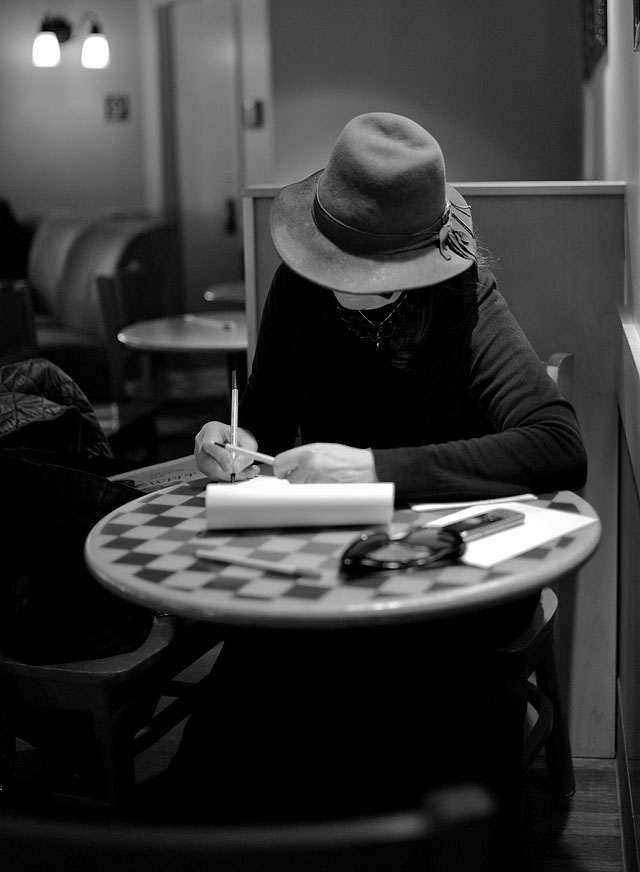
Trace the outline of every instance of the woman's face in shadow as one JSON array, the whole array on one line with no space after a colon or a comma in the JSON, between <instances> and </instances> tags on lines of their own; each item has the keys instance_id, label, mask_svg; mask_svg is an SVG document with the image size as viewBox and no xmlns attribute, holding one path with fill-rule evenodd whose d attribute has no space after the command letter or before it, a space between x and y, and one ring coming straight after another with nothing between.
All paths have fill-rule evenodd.
<instances>
[{"instance_id":1,"label":"woman's face in shadow","mask_svg":"<svg viewBox=\"0 0 640 872\"><path fill-rule=\"evenodd\" d=\"M398 291L382 294L355 294L333 291L334 295L339 304L345 308L352 310L370 310L379 308L393 303L399 299L402 291Z\"/></svg>"}]
</instances>

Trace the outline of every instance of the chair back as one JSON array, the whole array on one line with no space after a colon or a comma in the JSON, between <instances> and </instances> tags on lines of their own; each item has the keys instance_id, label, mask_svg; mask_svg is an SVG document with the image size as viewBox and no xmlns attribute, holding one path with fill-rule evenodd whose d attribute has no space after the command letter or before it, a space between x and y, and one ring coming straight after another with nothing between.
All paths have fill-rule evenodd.
<instances>
[{"instance_id":1,"label":"chair back","mask_svg":"<svg viewBox=\"0 0 640 872\"><path fill-rule=\"evenodd\" d=\"M160 869L164 872L286 872L450 872L489 872L492 867L493 803L484 791L471 785L433 792L418 809L366 818L304 824L186 828L171 826L121 826L37 819L7 815L0 817L0 866L4 872L29 872L46 866L47 872L113 872L143 872Z\"/></svg>"},{"instance_id":2,"label":"chair back","mask_svg":"<svg viewBox=\"0 0 640 872\"><path fill-rule=\"evenodd\" d=\"M31 289L27 281L21 280L1 280L0 285L0 364L10 363L32 357L38 356L38 352Z\"/></svg>"},{"instance_id":3,"label":"chair back","mask_svg":"<svg viewBox=\"0 0 640 872\"><path fill-rule=\"evenodd\" d=\"M37 228L29 251L27 273L27 277L34 290L35 302L38 309L49 315L57 315L58 307L59 286L69 254L76 242L97 217L84 214L55 213L41 220Z\"/></svg>"},{"instance_id":4,"label":"chair back","mask_svg":"<svg viewBox=\"0 0 640 872\"><path fill-rule=\"evenodd\" d=\"M139 262L133 261L125 267L109 275L101 274L96 276L96 287L102 315L104 336L108 359L112 396L115 401L122 402L129 398L126 385L127 367L130 356L126 349L118 339L118 332L127 324L159 316L157 299L150 299L143 269Z\"/></svg>"},{"instance_id":5,"label":"chair back","mask_svg":"<svg viewBox=\"0 0 640 872\"><path fill-rule=\"evenodd\" d=\"M556 352L549 357L546 364L548 375L553 379L564 398L570 402L572 398L574 359L573 355L567 352Z\"/></svg>"}]
</instances>

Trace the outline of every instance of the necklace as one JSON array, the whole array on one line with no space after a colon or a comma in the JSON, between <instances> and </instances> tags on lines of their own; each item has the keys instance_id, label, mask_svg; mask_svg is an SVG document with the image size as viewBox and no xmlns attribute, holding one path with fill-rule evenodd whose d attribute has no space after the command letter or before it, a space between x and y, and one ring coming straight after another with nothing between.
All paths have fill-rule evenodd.
<instances>
[{"instance_id":1,"label":"necklace","mask_svg":"<svg viewBox=\"0 0 640 872\"><path fill-rule=\"evenodd\" d=\"M406 294L402 294L400 298L396 304L383 320L378 323L372 321L365 315L364 310L357 310L358 315L369 325L368 336L366 337L375 343L377 348L380 348L380 341L389 337L392 327L390 320L405 300Z\"/></svg>"}]
</instances>

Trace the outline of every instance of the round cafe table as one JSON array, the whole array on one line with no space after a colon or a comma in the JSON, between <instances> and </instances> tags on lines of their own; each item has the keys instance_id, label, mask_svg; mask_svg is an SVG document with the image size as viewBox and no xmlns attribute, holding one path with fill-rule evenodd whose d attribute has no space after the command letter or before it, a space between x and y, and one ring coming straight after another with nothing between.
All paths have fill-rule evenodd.
<instances>
[{"instance_id":1,"label":"round cafe table","mask_svg":"<svg viewBox=\"0 0 640 872\"><path fill-rule=\"evenodd\" d=\"M209 352L213 351L232 352L247 351L247 330L246 315L244 311L229 310L212 313L184 314L138 322L124 327L118 334L118 340L128 347L142 351L187 352Z\"/></svg>"},{"instance_id":2,"label":"round cafe table","mask_svg":"<svg viewBox=\"0 0 640 872\"><path fill-rule=\"evenodd\" d=\"M242 386L246 380L247 324L245 311L240 310L224 310L211 313L189 313L137 322L126 326L119 331L118 340L126 346L140 352L153 353L157 352L172 353L222 353L226 355L229 373L235 368L239 375L239 382Z\"/></svg>"},{"instance_id":3,"label":"round cafe table","mask_svg":"<svg viewBox=\"0 0 640 872\"><path fill-rule=\"evenodd\" d=\"M588 524L488 568L462 563L428 570L374 573L354 579L340 577L339 557L359 528L258 529L242 531L209 531L205 525L204 477L151 492L110 513L95 526L86 540L85 556L91 572L113 593L146 607L220 625L229 654L217 684L211 708L189 722L179 756L184 788L175 790L182 804L196 782L224 784L224 803L246 813L246 784L269 785L267 796L251 794L258 807L274 805L273 783L285 798L291 790L306 802L323 795L324 774L337 770L352 775L355 759L377 760L375 785L389 782L402 792L391 773L408 772L407 791L415 790L414 780L438 778L468 778L487 785L498 801L499 869L516 869L522 821L521 777L523 749L521 686L503 686L500 669L493 676L485 672L487 656L473 649L463 671L448 658L466 639L452 634L450 653L439 650L435 676L421 659L424 650L418 636L428 644L439 635L410 633L411 625L478 611L526 596L577 570L597 548L601 526L593 509L575 493L561 492L534 504L588 517ZM195 549L216 547L274 563L271 571L198 559ZM319 578L291 577L278 572L279 563L315 570ZM416 512L403 508L395 513L392 527L398 530L417 519ZM311 643L304 632L291 639L287 630L324 629ZM296 781L297 766L304 770L308 796ZM376 627L376 632L366 640L353 628ZM334 628L349 627L335 650ZM344 744L345 729L330 729L326 720L347 727L350 743ZM367 765L350 783L366 784ZM373 687L383 665L386 685ZM353 663L369 663L371 671L361 674ZM381 766L392 748L392 769ZM424 687L425 710L416 687ZM383 720L387 711L394 711L392 722ZM393 634L378 646L379 635ZM345 801L361 803L357 793ZM454 693L448 691L450 681L456 681ZM407 640L407 654L398 639ZM318 757L316 769L308 767Z\"/></svg>"},{"instance_id":4,"label":"round cafe table","mask_svg":"<svg viewBox=\"0 0 640 872\"><path fill-rule=\"evenodd\" d=\"M85 555L90 570L100 582L117 595L153 609L226 625L276 627L323 627L394 623L438 618L484 608L526 596L575 571L592 555L600 538L600 522L589 504L572 492L561 492L532 504L590 517L592 523L486 569L462 563L428 570L373 573L357 578L343 578L338 571L340 555L360 529L354 527L212 531L206 529L204 495L207 479L201 478L149 493L110 513L93 528L86 542ZM218 548L273 562L273 571L219 563L196 557L195 550ZM278 565L287 563L319 572L319 578L293 577L278 573ZM406 508L395 513L392 527L399 530L419 517ZM440 510L431 517L448 513Z\"/></svg>"}]
</instances>

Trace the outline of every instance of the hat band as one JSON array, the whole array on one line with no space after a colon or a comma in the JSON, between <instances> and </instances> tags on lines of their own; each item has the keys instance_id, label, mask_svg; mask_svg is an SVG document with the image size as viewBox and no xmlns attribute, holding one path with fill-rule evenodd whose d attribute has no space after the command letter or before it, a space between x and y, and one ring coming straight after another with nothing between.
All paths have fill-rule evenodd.
<instances>
[{"instance_id":1,"label":"hat band","mask_svg":"<svg viewBox=\"0 0 640 872\"><path fill-rule=\"evenodd\" d=\"M428 247L437 243L442 244L441 231L450 222L451 206L447 201L444 212L435 222L425 229L413 234L376 234L360 230L345 223L336 218L322 205L316 192L313 207L313 218L319 230L338 246L347 250L354 250L368 254L398 254Z\"/></svg>"}]
</instances>

